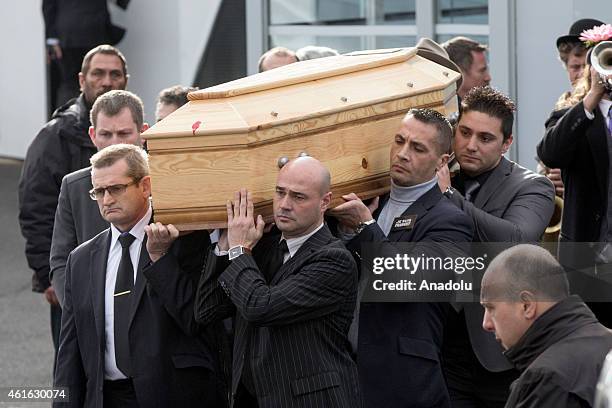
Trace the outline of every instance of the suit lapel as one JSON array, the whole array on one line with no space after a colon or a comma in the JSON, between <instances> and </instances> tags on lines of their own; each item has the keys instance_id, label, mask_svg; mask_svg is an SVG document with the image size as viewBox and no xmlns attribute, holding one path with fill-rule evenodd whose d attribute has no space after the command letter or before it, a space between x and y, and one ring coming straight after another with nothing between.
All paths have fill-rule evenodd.
<instances>
[{"instance_id":1,"label":"suit lapel","mask_svg":"<svg viewBox=\"0 0 612 408\"><path fill-rule=\"evenodd\" d=\"M504 179L512 173L513 168L512 163L502 156L500 163L493 171L483 186L480 187L480 191L478 191L474 204L477 208L483 208L492 195L496 190L498 186L502 184Z\"/></svg>"},{"instance_id":2,"label":"suit lapel","mask_svg":"<svg viewBox=\"0 0 612 408\"><path fill-rule=\"evenodd\" d=\"M310 237L307 241L303 243L293 257L289 258L281 267L274 276L270 284L276 284L282 280L286 274L294 270L294 266L302 259L307 256L312 252L328 243L332 237L331 233L326 224L320 230Z\"/></svg>"},{"instance_id":3,"label":"suit lapel","mask_svg":"<svg viewBox=\"0 0 612 408\"><path fill-rule=\"evenodd\" d=\"M606 125L605 121L598 106L594 111L595 116L593 125L589 129L586 135L592 155L594 159L594 165L596 169L595 173L601 195L601 199L607 202L606 194L608 189L609 163Z\"/></svg>"},{"instance_id":4,"label":"suit lapel","mask_svg":"<svg viewBox=\"0 0 612 408\"><path fill-rule=\"evenodd\" d=\"M434 186L420 197L402 213L402 216L416 216L413 227L414 228L395 231L391 230L388 235L388 239L393 242L405 241L409 241L416 225L419 221L427 212L427 211L437 203L442 195L437 184L434 185Z\"/></svg>"},{"instance_id":5,"label":"suit lapel","mask_svg":"<svg viewBox=\"0 0 612 408\"><path fill-rule=\"evenodd\" d=\"M100 236L90 254L90 279L92 302L95 322L98 338L102 340L102 344L104 344L105 318L105 299L106 271L111 239L111 234L108 228L105 233Z\"/></svg>"},{"instance_id":6,"label":"suit lapel","mask_svg":"<svg viewBox=\"0 0 612 408\"><path fill-rule=\"evenodd\" d=\"M141 247L138 267L137 270L133 296L131 297L130 316L129 321L131 326L132 321L134 317L143 294L146 286L146 280L142 272L145 266L150 262L150 258L147 251L146 246L147 238L146 234L145 234Z\"/></svg>"}]
</instances>

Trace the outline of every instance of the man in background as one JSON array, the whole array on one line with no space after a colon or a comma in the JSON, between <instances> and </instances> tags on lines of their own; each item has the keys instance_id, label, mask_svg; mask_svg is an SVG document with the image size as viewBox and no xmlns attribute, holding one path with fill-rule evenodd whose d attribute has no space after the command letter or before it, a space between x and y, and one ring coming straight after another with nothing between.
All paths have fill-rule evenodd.
<instances>
[{"instance_id":1,"label":"man in background","mask_svg":"<svg viewBox=\"0 0 612 408\"><path fill-rule=\"evenodd\" d=\"M451 60L460 68L462 76L462 82L457 92L458 98L462 99L472 88L489 85L491 78L488 67L486 55L487 50L486 46L466 37L455 37L441 44L448 54Z\"/></svg>"},{"instance_id":2,"label":"man in background","mask_svg":"<svg viewBox=\"0 0 612 408\"><path fill-rule=\"evenodd\" d=\"M80 96L57 110L50 121L45 125L31 143L27 151L19 184L19 220L22 234L26 241L25 252L29 267L34 271L32 279L32 288L34 292L43 293L51 306L51 324L54 346L57 351L61 315L61 311L53 288L50 283L50 268L49 261L54 219L62 179L67 174L88 166L90 157L98 151L88 135L90 109L98 97L111 90L125 89L128 80L127 65L125 58L119 50L109 45L100 45L89 51L83 59L81 71L78 75L81 92Z\"/></svg>"},{"instance_id":3,"label":"man in background","mask_svg":"<svg viewBox=\"0 0 612 408\"><path fill-rule=\"evenodd\" d=\"M576 81L582 76L586 61L587 50L584 44L579 38L580 34L584 31L603 24L603 22L593 19L580 19L573 23L569 30L568 35L557 37L556 44L559 58L568 75L569 80L572 88L574 88ZM545 175L554 183L557 196L563 197L564 187L561 175L560 169L550 169L539 162L538 167L540 173ZM559 98L557 105L566 100L570 95L572 91L565 91Z\"/></svg>"},{"instance_id":4,"label":"man in background","mask_svg":"<svg viewBox=\"0 0 612 408\"><path fill-rule=\"evenodd\" d=\"M263 72L282 66L297 62L297 60L295 52L284 47L274 47L263 54L260 58L258 64L259 72Z\"/></svg>"},{"instance_id":5,"label":"man in background","mask_svg":"<svg viewBox=\"0 0 612 408\"><path fill-rule=\"evenodd\" d=\"M91 167L87 167L69 174L63 178L54 222L50 256L50 267L51 281L60 305L63 305L66 261L70 252L80 244L90 239L108 227L108 223L103 219L95 201L91 200L88 194L92 187L91 180ZM142 142L140 135L149 127L144 121L144 111L141 99L130 91L116 90L104 94L96 100L90 114L92 125L89 129L89 135L93 143L99 151L108 146L121 143L125 143L141 146Z\"/></svg>"},{"instance_id":6,"label":"man in background","mask_svg":"<svg viewBox=\"0 0 612 408\"><path fill-rule=\"evenodd\" d=\"M59 64L59 81L56 99L52 101L53 106L60 106L80 93L77 78L85 54L92 48L102 44L116 45L123 37L126 30L111 23L107 0L42 0L42 8L45 25L46 43L50 60ZM128 6L129 0L116 0L117 5L124 9Z\"/></svg>"},{"instance_id":7,"label":"man in background","mask_svg":"<svg viewBox=\"0 0 612 408\"><path fill-rule=\"evenodd\" d=\"M163 120L167 116L188 102L187 95L191 92L198 90L198 87L187 87L179 85L177 85L163 89L159 94L155 112L156 122Z\"/></svg>"}]
</instances>

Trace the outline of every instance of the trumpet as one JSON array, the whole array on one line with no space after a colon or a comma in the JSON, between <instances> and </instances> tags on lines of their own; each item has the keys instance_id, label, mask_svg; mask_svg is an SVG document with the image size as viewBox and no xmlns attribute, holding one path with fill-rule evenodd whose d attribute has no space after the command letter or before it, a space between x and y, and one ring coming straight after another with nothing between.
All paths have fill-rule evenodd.
<instances>
[{"instance_id":1,"label":"trumpet","mask_svg":"<svg viewBox=\"0 0 612 408\"><path fill-rule=\"evenodd\" d=\"M612 41L602 41L591 51L590 62L600 76L600 80L608 91L612 91L612 78L608 78L612 75Z\"/></svg>"}]
</instances>

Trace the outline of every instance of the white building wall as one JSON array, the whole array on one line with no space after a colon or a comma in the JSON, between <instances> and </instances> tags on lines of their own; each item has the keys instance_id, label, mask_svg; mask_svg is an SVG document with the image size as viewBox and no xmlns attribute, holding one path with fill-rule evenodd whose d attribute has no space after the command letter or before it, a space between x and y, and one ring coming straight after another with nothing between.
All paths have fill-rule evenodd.
<instances>
[{"instance_id":1,"label":"white building wall","mask_svg":"<svg viewBox=\"0 0 612 408\"><path fill-rule=\"evenodd\" d=\"M3 13L0 19L0 36L3 40L2 55L0 67L0 157L12 157L19 158L24 156L30 141L36 134L46 119L46 78L45 69L44 28L39 1L14 1L3 5Z\"/></svg>"},{"instance_id":2,"label":"white building wall","mask_svg":"<svg viewBox=\"0 0 612 408\"><path fill-rule=\"evenodd\" d=\"M133 0L126 11L110 5L113 22L128 29L127 34L118 46L127 58L130 77L127 89L142 97L145 107L145 119L153 125L156 96L161 89L176 84L191 85L209 37L222 0L179 0L173 1L157 0L137 1ZM0 101L0 157L23 158L29 144L46 120L46 84L44 38L44 25L41 9L41 0L9 2L4 8L0 26L0 38L4 38L3 57L0 66L0 90L2 97Z\"/></svg>"}]
</instances>

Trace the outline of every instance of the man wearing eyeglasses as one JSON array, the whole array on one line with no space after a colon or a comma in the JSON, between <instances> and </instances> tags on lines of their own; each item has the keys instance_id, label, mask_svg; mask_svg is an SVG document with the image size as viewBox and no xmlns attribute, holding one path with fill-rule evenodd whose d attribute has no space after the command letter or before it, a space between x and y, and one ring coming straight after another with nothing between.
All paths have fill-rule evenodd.
<instances>
[{"instance_id":1,"label":"man wearing eyeglasses","mask_svg":"<svg viewBox=\"0 0 612 408\"><path fill-rule=\"evenodd\" d=\"M207 236L202 230L181 236L175 226L152 222L152 209L149 201L151 190L147 153L139 147L127 144L115 144L100 151L92 157L91 179L93 188L89 192L110 227L70 252L65 269L65 287L61 335L54 384L58 387L68 387L69 403L57 403L53 406L95 407L164 407L223 406L216 388L217 359L208 332L195 322L194 310L195 288L203 262L202 237Z\"/></svg>"},{"instance_id":2,"label":"man wearing eyeglasses","mask_svg":"<svg viewBox=\"0 0 612 408\"><path fill-rule=\"evenodd\" d=\"M32 279L32 291L43 294L50 306L51 329L53 344L56 351L59 335L61 312L55 292L50 283L50 265L49 260L54 218L62 179L65 175L89 165L89 159L97 150L87 134L90 109L98 97L111 90L125 89L128 81L127 63L123 54L113 46L103 44L91 49L83 58L81 70L78 77L81 93L78 98L70 100L54 112L49 122L45 124L29 146L25 158L19 183L19 221L22 235L25 239L25 254L28 265L33 272Z\"/></svg>"},{"instance_id":3,"label":"man wearing eyeglasses","mask_svg":"<svg viewBox=\"0 0 612 408\"><path fill-rule=\"evenodd\" d=\"M62 181L54 223L50 257L50 272L52 284L60 304L63 305L66 260L70 252L79 245L95 236L109 226L108 222L103 219L95 202L88 197L88 191L92 188L91 177L91 166L64 176ZM90 113L90 120L92 125L89 129L89 137L99 151L108 146L120 143L126 143L141 146L142 142L140 134L149 127L144 121L143 104L138 96L128 91L117 90L108 92L97 98Z\"/></svg>"}]
</instances>

